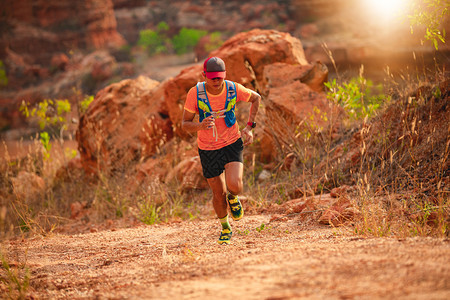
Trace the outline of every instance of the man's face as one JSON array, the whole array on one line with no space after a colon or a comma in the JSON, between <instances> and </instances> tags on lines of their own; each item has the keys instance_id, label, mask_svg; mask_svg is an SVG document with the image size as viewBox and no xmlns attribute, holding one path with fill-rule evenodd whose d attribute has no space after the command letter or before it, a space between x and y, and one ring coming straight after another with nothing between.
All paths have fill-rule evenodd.
<instances>
[{"instance_id":1,"label":"man's face","mask_svg":"<svg viewBox=\"0 0 450 300\"><path fill-rule=\"evenodd\" d=\"M206 76L206 84L211 88L217 91L220 91L224 82L224 78L217 77L215 78L207 78Z\"/></svg>"}]
</instances>

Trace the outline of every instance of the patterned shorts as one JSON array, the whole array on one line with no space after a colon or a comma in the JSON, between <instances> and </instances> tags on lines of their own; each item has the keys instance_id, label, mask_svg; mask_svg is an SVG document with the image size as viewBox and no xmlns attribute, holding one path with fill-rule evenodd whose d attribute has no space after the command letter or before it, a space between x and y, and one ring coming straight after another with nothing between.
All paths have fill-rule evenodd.
<instances>
[{"instance_id":1,"label":"patterned shorts","mask_svg":"<svg viewBox=\"0 0 450 300\"><path fill-rule=\"evenodd\" d=\"M201 161L203 172L204 178L211 178L219 176L225 169L225 166L227 163L237 161L243 163L243 142L240 137L236 142L220 149L214 150L204 150L198 149L199 154Z\"/></svg>"}]
</instances>

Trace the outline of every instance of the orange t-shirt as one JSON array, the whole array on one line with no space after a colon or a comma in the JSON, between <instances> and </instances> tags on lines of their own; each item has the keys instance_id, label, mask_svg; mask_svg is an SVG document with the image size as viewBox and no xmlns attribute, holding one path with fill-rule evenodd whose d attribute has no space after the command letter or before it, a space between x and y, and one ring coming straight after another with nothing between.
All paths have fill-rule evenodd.
<instances>
[{"instance_id":1,"label":"orange t-shirt","mask_svg":"<svg viewBox=\"0 0 450 300\"><path fill-rule=\"evenodd\" d=\"M215 121L215 125L217 129L217 142L214 133L214 128L206 130L199 130L197 133L197 139L198 147L203 150L217 150L233 143L240 137L239 127L237 121L231 128L227 127L224 118L217 118ZM207 95L212 111L219 111L224 109L227 95L225 88L225 84L224 82L222 90L218 95L213 95L207 92ZM195 85L188 92L185 104L184 109L192 113L199 114L197 96L197 90ZM235 83L236 87L236 102L243 101L248 102L251 95L251 91L238 83Z\"/></svg>"}]
</instances>

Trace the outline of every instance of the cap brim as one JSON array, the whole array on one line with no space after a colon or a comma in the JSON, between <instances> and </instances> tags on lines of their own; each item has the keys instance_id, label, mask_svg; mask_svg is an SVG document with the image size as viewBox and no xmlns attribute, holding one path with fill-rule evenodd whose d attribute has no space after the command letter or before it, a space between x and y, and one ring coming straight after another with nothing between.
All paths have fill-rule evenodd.
<instances>
[{"instance_id":1,"label":"cap brim","mask_svg":"<svg viewBox=\"0 0 450 300\"><path fill-rule=\"evenodd\" d=\"M206 72L206 77L210 79L219 77L220 78L225 78L226 76L226 71L221 71L223 72Z\"/></svg>"}]
</instances>

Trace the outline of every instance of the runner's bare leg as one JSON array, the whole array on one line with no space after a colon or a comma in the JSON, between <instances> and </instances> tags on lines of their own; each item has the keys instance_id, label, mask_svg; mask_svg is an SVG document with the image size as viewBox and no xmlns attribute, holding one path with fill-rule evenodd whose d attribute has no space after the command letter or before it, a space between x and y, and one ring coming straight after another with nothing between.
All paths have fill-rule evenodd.
<instances>
[{"instance_id":1,"label":"runner's bare leg","mask_svg":"<svg viewBox=\"0 0 450 300\"><path fill-rule=\"evenodd\" d=\"M243 188L243 164L240 162L231 162L225 165L225 180L228 191L234 195L238 195L242 192Z\"/></svg>"},{"instance_id":2,"label":"runner's bare leg","mask_svg":"<svg viewBox=\"0 0 450 300\"><path fill-rule=\"evenodd\" d=\"M221 175L212 178L208 178L207 181L212 191L213 195L213 207L215 211L218 218L223 218L228 214L226 198L227 191L225 181L225 176L223 172Z\"/></svg>"}]
</instances>

